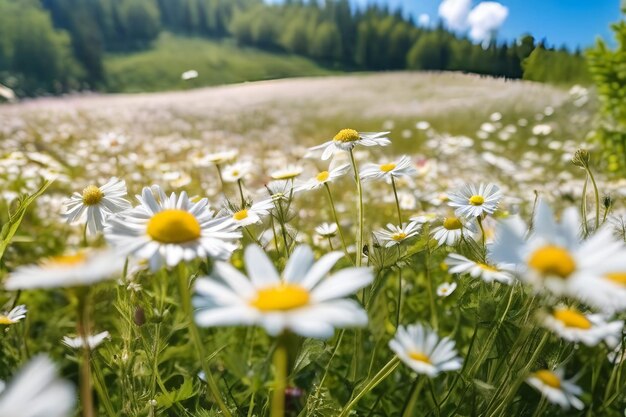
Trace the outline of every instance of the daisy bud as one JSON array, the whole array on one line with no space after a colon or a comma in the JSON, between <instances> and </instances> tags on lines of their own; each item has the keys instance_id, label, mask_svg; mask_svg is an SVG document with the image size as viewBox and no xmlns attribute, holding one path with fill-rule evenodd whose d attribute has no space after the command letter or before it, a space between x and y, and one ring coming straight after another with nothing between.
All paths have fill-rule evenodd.
<instances>
[{"instance_id":1,"label":"daisy bud","mask_svg":"<svg viewBox=\"0 0 626 417\"><path fill-rule=\"evenodd\" d=\"M576 166L580 167L581 168L586 168L588 165L590 160L590 156L588 151L584 149L578 149L575 153L574 157L572 159L572 163Z\"/></svg>"},{"instance_id":2,"label":"daisy bud","mask_svg":"<svg viewBox=\"0 0 626 417\"><path fill-rule=\"evenodd\" d=\"M144 308L140 307L136 307L134 314L133 321L137 326L141 326L146 323L144 322L146 321Z\"/></svg>"}]
</instances>

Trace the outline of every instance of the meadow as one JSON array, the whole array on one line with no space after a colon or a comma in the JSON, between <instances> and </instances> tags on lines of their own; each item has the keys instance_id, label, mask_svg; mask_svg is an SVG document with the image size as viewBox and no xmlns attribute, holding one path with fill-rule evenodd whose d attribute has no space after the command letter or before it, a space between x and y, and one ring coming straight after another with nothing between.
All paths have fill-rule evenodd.
<instances>
[{"instance_id":1,"label":"meadow","mask_svg":"<svg viewBox=\"0 0 626 417\"><path fill-rule=\"evenodd\" d=\"M625 263L624 180L603 176L591 137L596 103L593 93L582 87L564 88L455 73L391 73L268 81L163 93L71 96L39 99L0 107L3 289L0 293L0 393L0 416L475 416L620 416L626 406L624 312L626 308Z\"/></svg>"}]
</instances>

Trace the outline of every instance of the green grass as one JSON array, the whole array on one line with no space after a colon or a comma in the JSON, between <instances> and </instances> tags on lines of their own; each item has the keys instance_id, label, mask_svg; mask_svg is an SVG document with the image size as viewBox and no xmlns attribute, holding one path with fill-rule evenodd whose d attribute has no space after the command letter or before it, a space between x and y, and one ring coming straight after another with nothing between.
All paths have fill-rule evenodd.
<instances>
[{"instance_id":1,"label":"green grass","mask_svg":"<svg viewBox=\"0 0 626 417\"><path fill-rule=\"evenodd\" d=\"M219 41L196 38L183 37L164 32L149 51L126 54L109 54L105 59L109 91L126 93L189 89L204 86L301 76L316 76L329 74L333 72L305 58L293 55L267 52L252 48L240 47L231 40L223 40ZM181 73L192 69L198 71L199 75L196 79L185 81L181 79Z\"/></svg>"}]
</instances>

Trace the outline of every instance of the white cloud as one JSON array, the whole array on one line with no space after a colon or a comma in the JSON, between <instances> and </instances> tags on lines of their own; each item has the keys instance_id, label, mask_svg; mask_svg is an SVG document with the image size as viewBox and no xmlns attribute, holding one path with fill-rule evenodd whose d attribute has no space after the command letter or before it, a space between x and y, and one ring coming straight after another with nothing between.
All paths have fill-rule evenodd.
<instances>
[{"instance_id":1,"label":"white cloud","mask_svg":"<svg viewBox=\"0 0 626 417\"><path fill-rule=\"evenodd\" d=\"M421 14L418 18L418 25L421 27L428 27L430 24L430 16L427 14Z\"/></svg>"},{"instance_id":2,"label":"white cloud","mask_svg":"<svg viewBox=\"0 0 626 417\"><path fill-rule=\"evenodd\" d=\"M468 16L470 12L471 4L471 0L443 0L439 7L439 15L451 30L460 31L465 30L468 26Z\"/></svg>"},{"instance_id":3,"label":"white cloud","mask_svg":"<svg viewBox=\"0 0 626 417\"><path fill-rule=\"evenodd\" d=\"M470 27L469 37L476 42L488 43L491 40L494 34L502 25L508 16L509 11L508 8L499 3L489 1L480 3L468 14L467 21Z\"/></svg>"}]
</instances>

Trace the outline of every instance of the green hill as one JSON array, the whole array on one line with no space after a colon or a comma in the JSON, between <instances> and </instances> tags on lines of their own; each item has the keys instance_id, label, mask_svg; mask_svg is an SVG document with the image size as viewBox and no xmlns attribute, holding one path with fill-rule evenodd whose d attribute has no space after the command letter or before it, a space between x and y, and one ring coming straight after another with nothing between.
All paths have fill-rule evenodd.
<instances>
[{"instance_id":1,"label":"green hill","mask_svg":"<svg viewBox=\"0 0 626 417\"><path fill-rule=\"evenodd\" d=\"M110 54L105 57L105 65L108 81L107 89L112 92L143 92L193 88L203 86L300 76L311 76L331 74L331 70L322 67L313 61L299 56L262 51L258 49L238 46L235 42L229 39L218 41L199 38L182 37L163 32L150 50L125 54ZM181 74L189 70L198 71L198 77L187 81L181 79Z\"/></svg>"}]
</instances>

